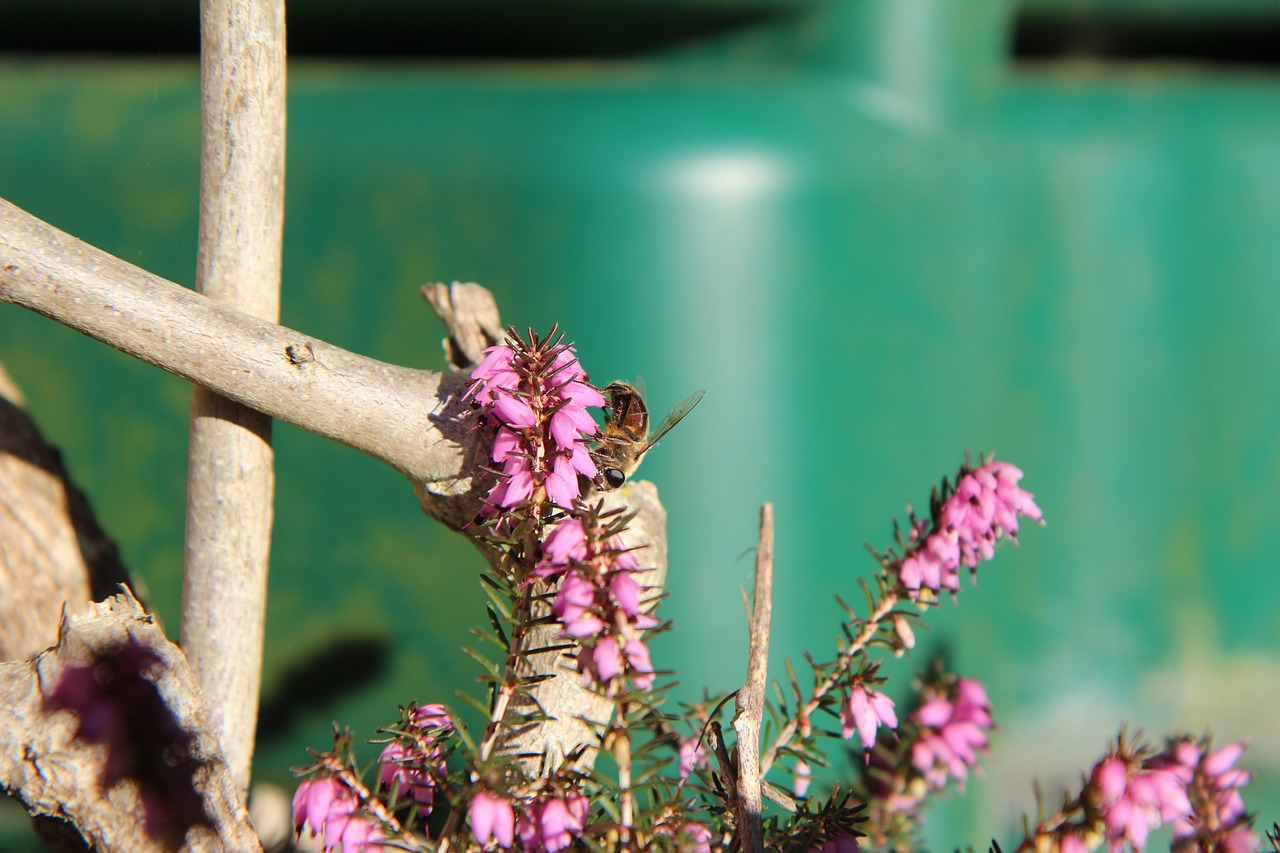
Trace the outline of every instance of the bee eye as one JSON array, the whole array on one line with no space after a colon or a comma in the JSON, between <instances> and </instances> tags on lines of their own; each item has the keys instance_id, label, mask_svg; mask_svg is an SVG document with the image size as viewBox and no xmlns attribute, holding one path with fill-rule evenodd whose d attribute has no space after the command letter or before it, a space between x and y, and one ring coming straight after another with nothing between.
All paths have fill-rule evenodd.
<instances>
[{"instance_id":1,"label":"bee eye","mask_svg":"<svg viewBox=\"0 0 1280 853\"><path fill-rule=\"evenodd\" d=\"M613 467L608 467L603 470L602 474L605 482L610 489L616 489L623 485L626 479L625 475L620 469Z\"/></svg>"}]
</instances>

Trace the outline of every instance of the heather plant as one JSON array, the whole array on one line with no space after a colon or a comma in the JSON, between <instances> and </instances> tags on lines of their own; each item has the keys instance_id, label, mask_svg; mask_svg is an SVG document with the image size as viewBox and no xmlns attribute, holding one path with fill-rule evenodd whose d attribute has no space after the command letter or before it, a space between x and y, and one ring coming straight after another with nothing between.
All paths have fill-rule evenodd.
<instances>
[{"instance_id":1,"label":"heather plant","mask_svg":"<svg viewBox=\"0 0 1280 853\"><path fill-rule=\"evenodd\" d=\"M323 850L636 850L697 851L755 849L839 852L918 849L927 802L953 785L963 785L987 748L996 724L984 685L933 662L915 678L910 705L899 709L885 691L882 657L910 654L917 626L945 595L957 600L964 569L974 576L1002 540L1016 541L1022 523L1043 521L1040 507L1020 485L1022 470L991 457L965 464L932 492L928 512L894 524L893 545L873 554L877 568L862 585L862 609L837 598L845 614L836 647L826 661L805 655L812 677L802 679L791 664L762 707L764 745L745 742L739 720L752 712L738 692L734 739L724 730L731 696L711 696L673 711L666 696L676 661L653 662L647 642L667 626L656 614L659 599L646 581L646 542L635 540L626 508L606 509L593 487L600 476L591 451L601 432L591 410L607 410L610 401L591 384L572 347L554 329L546 336L510 334L471 373L475 428L492 430L492 486L474 525L494 558L482 581L490 596L488 640L506 654L499 662L472 651L487 672L486 728L474 738L444 704L405 707L375 765L362 773L351 761L351 734L338 732L334 748L306 768L294 802L296 829L316 836ZM1213 749L1208 739L1173 738L1160 750L1122 735L1060 808L1029 823L1017 853L1142 850L1152 829L1172 823L1175 849L1246 853L1260 844L1239 794L1250 775L1235 766L1242 744ZM612 705L589 747L567 756L518 754L504 747L504 732L545 724L557 710L529 702L529 692L545 675L530 677L521 663L538 624L553 624L561 664ZM816 792L812 776L856 738L855 775ZM767 619L753 622L753 656L767 640ZM766 810L749 802L752 784L773 805ZM772 545L762 528L761 552L771 563Z\"/></svg>"},{"instance_id":2,"label":"heather plant","mask_svg":"<svg viewBox=\"0 0 1280 853\"><path fill-rule=\"evenodd\" d=\"M14 636L2 677L0 783L51 830L56 845L109 850L262 849L244 808L252 761L271 517L270 419L290 423L364 452L408 478L428 515L471 534L490 563L480 579L490 599L478 636L498 652L468 649L484 673L485 696L464 696L487 720L473 733L442 697L401 708L400 719L371 736L382 749L370 767L356 764L353 733L337 730L332 748L312 754L292 799L294 827L324 850L822 851L915 850L929 800L970 778L997 729L991 701L979 680L926 663L901 706L892 701L882 658L911 654L917 629L945 594L957 600L964 568L973 575L1024 522L1043 519L1017 468L992 456L965 463L935 490L925 514L910 512L862 585L863 606L845 603L836 646L766 689L773 552L771 507L762 508L747 676L740 690L674 709L668 698L677 661L654 661L648 642L662 630L659 544L623 482L644 454L608 445L592 412L619 404L591 383L574 350L557 335L503 335L493 298L476 285L428 285L423 292L448 328L448 372L422 371L377 362L278 324L284 173L284 7L275 3L202 2L201 212L196 293L106 254L0 199L0 299L37 312L194 383L181 650L129 592L90 604L87 576L97 594L129 579L77 495L50 509L67 484L58 456L19 418L16 487L5 493L40 509L10 514L37 549L1 548ZM1027 820L1015 853L1145 850L1153 831L1169 825L1175 852L1249 853L1262 843L1240 795L1251 775L1238 766L1245 745L1177 735L1158 745L1123 732L1077 786ZM544 687L567 679L604 714L558 703ZM855 756L853 772L815 784L815 770L846 750ZM489 486L477 511L475 436L482 437ZM529 737L567 721L590 732L586 740ZM54 647L49 623L23 630L28 615L53 616L61 607ZM0 397L8 407L15 396L0 370ZM108 556L83 567L72 554ZM1265 837L1280 852L1280 826Z\"/></svg>"}]
</instances>

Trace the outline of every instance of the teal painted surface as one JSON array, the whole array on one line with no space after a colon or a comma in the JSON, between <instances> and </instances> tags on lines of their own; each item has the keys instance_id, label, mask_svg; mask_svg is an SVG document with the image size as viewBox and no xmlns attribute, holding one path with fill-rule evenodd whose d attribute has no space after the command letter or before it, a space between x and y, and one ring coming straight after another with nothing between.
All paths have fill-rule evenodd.
<instances>
[{"instance_id":1,"label":"teal painted surface","mask_svg":"<svg viewBox=\"0 0 1280 853\"><path fill-rule=\"evenodd\" d=\"M440 328L415 293L423 280L478 279L496 290L507 321L540 329L562 322L597 381L643 374L655 409L705 386L707 399L645 462L672 516L669 615L679 629L654 647L659 666L678 666L687 694L736 686L745 662L738 588L749 581L757 504L777 502L779 576L774 658L827 649L838 624L831 591L856 599L855 577L872 568L862 542L884 545L904 501L924 505L931 483L971 451L994 449L1022 466L1050 521L983 570L981 585L937 612L917 660L936 647L989 684L1000 724L986 779L946 809L932 847L1009 838L1016 810L1031 808L1030 779L1072 781L1122 724L1253 738L1246 762L1262 776L1245 798L1268 822L1280 813L1280 731L1272 717L1280 647L1271 579L1278 549L1280 366L1280 86L1275 78L1182 71L1050 69L954 91L949 73L922 88L898 85L879 63L778 68L684 59L677 64L342 67L299 63L291 67L284 323L339 345L393 362L438 368ZM281 426L265 696L292 698L292 710L259 748L258 774L281 783L337 718L368 735L407 700L446 701L474 672L458 648L479 607L475 556L420 515L407 484L356 453ZM0 64L0 196L155 273L189 284L194 270L198 129L195 63L10 63ZM34 414L63 451L173 634L178 616L187 390L182 383L12 307L0 312L0 357L27 392ZM349 691L324 700L309 691L328 676L282 683L287 670L344 637L360 663Z\"/></svg>"}]
</instances>

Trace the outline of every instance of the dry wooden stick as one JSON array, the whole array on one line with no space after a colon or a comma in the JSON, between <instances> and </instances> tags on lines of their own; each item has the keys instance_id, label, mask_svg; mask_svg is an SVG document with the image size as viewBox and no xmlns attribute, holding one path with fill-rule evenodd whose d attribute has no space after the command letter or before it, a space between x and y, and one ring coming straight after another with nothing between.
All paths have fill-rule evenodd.
<instances>
[{"instance_id":1,"label":"dry wooden stick","mask_svg":"<svg viewBox=\"0 0 1280 853\"><path fill-rule=\"evenodd\" d=\"M774 520L772 503L765 503L761 510L754 590L754 600L750 628L750 647L746 681L736 697L736 711L733 721L736 734L736 821L743 850L747 853L763 853L762 802L762 776L760 764L760 736L766 689L772 606L772 585L774 554Z\"/></svg>"},{"instance_id":2,"label":"dry wooden stick","mask_svg":"<svg viewBox=\"0 0 1280 853\"><path fill-rule=\"evenodd\" d=\"M192 388L181 643L205 695L220 697L211 708L232 773L241 792L248 790L259 699L274 484L270 417L198 385ZM197 291L218 302L273 322L278 319L283 215L285 143L285 29L283 0L203 0L201 7L202 146Z\"/></svg>"}]
</instances>

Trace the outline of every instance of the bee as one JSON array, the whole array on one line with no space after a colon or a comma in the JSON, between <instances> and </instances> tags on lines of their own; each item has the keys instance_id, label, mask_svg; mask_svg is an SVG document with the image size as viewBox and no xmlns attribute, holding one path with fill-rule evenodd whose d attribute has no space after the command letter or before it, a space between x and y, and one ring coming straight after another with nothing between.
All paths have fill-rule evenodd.
<instances>
[{"instance_id":1,"label":"bee","mask_svg":"<svg viewBox=\"0 0 1280 853\"><path fill-rule=\"evenodd\" d=\"M684 399L667 414L651 435L649 412L646 402L635 386L616 380L603 389L609 400L604 427L598 445L590 451L599 472L594 481L596 487L602 491L611 491L623 485L639 466L647 452L693 409L704 395L704 390L698 390Z\"/></svg>"}]
</instances>

